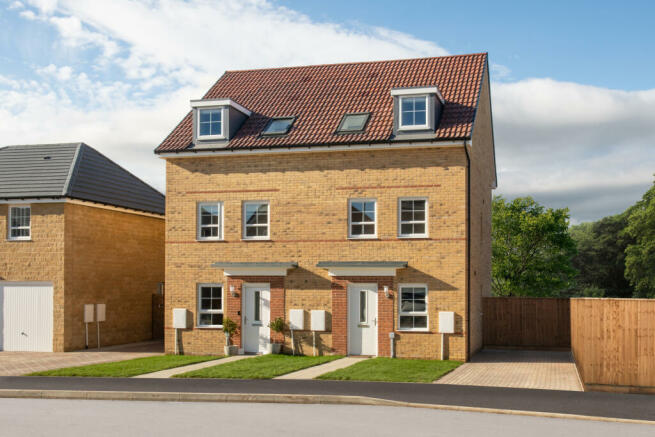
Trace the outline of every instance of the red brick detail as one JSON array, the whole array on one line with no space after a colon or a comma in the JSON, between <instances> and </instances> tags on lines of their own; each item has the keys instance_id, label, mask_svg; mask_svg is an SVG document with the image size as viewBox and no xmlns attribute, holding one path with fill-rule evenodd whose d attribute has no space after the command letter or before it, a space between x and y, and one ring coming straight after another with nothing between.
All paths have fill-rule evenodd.
<instances>
[{"instance_id":1,"label":"red brick detail","mask_svg":"<svg viewBox=\"0 0 655 437\"><path fill-rule=\"evenodd\" d=\"M332 280L332 346L336 354L347 354L348 321L347 289L349 283L377 283L378 287L378 356L390 356L390 346L389 333L394 331L394 277L388 276L380 276L340 277L334 276ZM385 297L384 286L389 286L389 298Z\"/></svg>"},{"instance_id":2,"label":"red brick detail","mask_svg":"<svg viewBox=\"0 0 655 437\"><path fill-rule=\"evenodd\" d=\"M270 319L272 320L278 317L284 318L285 308L285 292L284 277L280 276L229 276L227 279L228 288L226 294L226 308L225 312L226 316L235 321L239 328L237 333L233 338L232 344L237 345L241 348L243 347L242 342L241 330L242 322L242 292L244 283L268 283L270 287ZM284 342L284 333L278 334L271 330L270 337L272 342ZM230 291L230 286L234 286L237 296L233 297Z\"/></svg>"}]
</instances>

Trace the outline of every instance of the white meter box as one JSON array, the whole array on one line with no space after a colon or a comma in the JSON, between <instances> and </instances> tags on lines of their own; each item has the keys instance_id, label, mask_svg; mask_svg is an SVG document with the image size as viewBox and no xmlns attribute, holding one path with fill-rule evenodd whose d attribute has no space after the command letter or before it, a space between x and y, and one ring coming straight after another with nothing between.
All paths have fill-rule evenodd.
<instances>
[{"instance_id":1,"label":"white meter box","mask_svg":"<svg viewBox=\"0 0 655 437\"><path fill-rule=\"evenodd\" d=\"M290 329L295 330L304 330L304 310L300 309L289 309L289 323Z\"/></svg>"},{"instance_id":2,"label":"white meter box","mask_svg":"<svg viewBox=\"0 0 655 437\"><path fill-rule=\"evenodd\" d=\"M184 308L173 308L173 328L178 329L187 329L188 325L187 314L187 310Z\"/></svg>"},{"instance_id":3,"label":"white meter box","mask_svg":"<svg viewBox=\"0 0 655 437\"><path fill-rule=\"evenodd\" d=\"M451 333L451 334L455 332L454 312L445 312L441 311L443 312L439 312L439 332L442 333Z\"/></svg>"},{"instance_id":4,"label":"white meter box","mask_svg":"<svg viewBox=\"0 0 655 437\"><path fill-rule=\"evenodd\" d=\"M311 310L311 331L326 331L326 310Z\"/></svg>"},{"instance_id":5,"label":"white meter box","mask_svg":"<svg viewBox=\"0 0 655 437\"><path fill-rule=\"evenodd\" d=\"M106 319L106 305L104 304L97 304L96 307L96 318L98 322L104 322Z\"/></svg>"},{"instance_id":6,"label":"white meter box","mask_svg":"<svg viewBox=\"0 0 655 437\"><path fill-rule=\"evenodd\" d=\"M84 323L90 323L94 322L94 305L92 304L85 304L84 307Z\"/></svg>"}]
</instances>

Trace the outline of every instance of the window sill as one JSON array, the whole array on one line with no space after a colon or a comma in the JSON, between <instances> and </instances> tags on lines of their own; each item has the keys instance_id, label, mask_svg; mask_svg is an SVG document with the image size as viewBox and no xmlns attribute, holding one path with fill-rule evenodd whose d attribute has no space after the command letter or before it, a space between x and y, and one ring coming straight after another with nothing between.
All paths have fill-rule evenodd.
<instances>
[{"instance_id":1,"label":"window sill","mask_svg":"<svg viewBox=\"0 0 655 437\"><path fill-rule=\"evenodd\" d=\"M349 240L355 241L362 240L366 241L367 240L381 240L377 237L379 236L361 237L355 237L349 236L348 239Z\"/></svg>"},{"instance_id":2,"label":"window sill","mask_svg":"<svg viewBox=\"0 0 655 437\"><path fill-rule=\"evenodd\" d=\"M241 241L246 242L268 242L273 241L269 238L242 238Z\"/></svg>"},{"instance_id":3,"label":"window sill","mask_svg":"<svg viewBox=\"0 0 655 437\"><path fill-rule=\"evenodd\" d=\"M29 242L34 241L30 238L9 238L5 241L12 242Z\"/></svg>"},{"instance_id":4,"label":"window sill","mask_svg":"<svg viewBox=\"0 0 655 437\"><path fill-rule=\"evenodd\" d=\"M414 131L427 130L431 130L430 126L426 125L411 125L409 126L400 126L398 127L398 131Z\"/></svg>"},{"instance_id":5,"label":"window sill","mask_svg":"<svg viewBox=\"0 0 655 437\"><path fill-rule=\"evenodd\" d=\"M400 235L396 238L401 239L418 239L429 240L429 236L427 235Z\"/></svg>"},{"instance_id":6,"label":"window sill","mask_svg":"<svg viewBox=\"0 0 655 437\"><path fill-rule=\"evenodd\" d=\"M399 334L436 334L438 333L433 331L427 330L396 330L395 332Z\"/></svg>"},{"instance_id":7,"label":"window sill","mask_svg":"<svg viewBox=\"0 0 655 437\"><path fill-rule=\"evenodd\" d=\"M208 325L210 326L204 325L206 326L196 326L197 329L210 330L222 330L224 326L220 325Z\"/></svg>"},{"instance_id":8,"label":"window sill","mask_svg":"<svg viewBox=\"0 0 655 437\"><path fill-rule=\"evenodd\" d=\"M204 243L217 243L226 242L226 240L222 239L196 239L197 242Z\"/></svg>"}]
</instances>

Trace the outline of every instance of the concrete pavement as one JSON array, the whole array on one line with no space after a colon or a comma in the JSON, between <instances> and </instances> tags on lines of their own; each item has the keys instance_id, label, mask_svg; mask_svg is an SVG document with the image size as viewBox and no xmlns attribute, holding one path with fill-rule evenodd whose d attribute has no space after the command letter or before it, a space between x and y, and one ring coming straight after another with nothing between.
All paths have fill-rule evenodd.
<instances>
[{"instance_id":1,"label":"concrete pavement","mask_svg":"<svg viewBox=\"0 0 655 437\"><path fill-rule=\"evenodd\" d=\"M502 437L525 436L540 437L590 435L597 437L624 436L639 437L653 435L653 426L621 423L606 423L561 419L395 407L336 405L259 404L152 402L49 400L16 399L0 399L0 421L3 435L19 435L42 436L51 435L54 429L58 435L83 436L88 437L114 435L136 436L155 435L163 437L185 435L192 429L194 434L205 435L223 434L245 436L260 436L264 428L269 435L299 436L372 435L383 437L403 435L424 436L444 435Z\"/></svg>"},{"instance_id":2,"label":"concrete pavement","mask_svg":"<svg viewBox=\"0 0 655 437\"><path fill-rule=\"evenodd\" d=\"M243 380L179 378L162 379L112 378L0 377L0 389L25 390L81 390L107 392L143 392L153 394L153 399L157 393L184 393L281 394L354 396L420 404L526 411L655 421L655 396L634 394L621 394L594 392L581 392L445 385L435 384L308 380Z\"/></svg>"},{"instance_id":3,"label":"concrete pavement","mask_svg":"<svg viewBox=\"0 0 655 437\"><path fill-rule=\"evenodd\" d=\"M323 374L347 367L357 363L371 358L367 357L345 357L337 360L332 361L316 366L311 367L287 374L276 377L275 379L313 379Z\"/></svg>"}]
</instances>

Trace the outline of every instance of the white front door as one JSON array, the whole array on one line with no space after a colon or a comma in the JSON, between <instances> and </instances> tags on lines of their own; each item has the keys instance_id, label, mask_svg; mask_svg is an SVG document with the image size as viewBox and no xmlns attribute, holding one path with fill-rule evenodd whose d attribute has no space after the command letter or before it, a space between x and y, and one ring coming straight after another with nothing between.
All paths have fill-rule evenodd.
<instances>
[{"instance_id":1,"label":"white front door","mask_svg":"<svg viewBox=\"0 0 655 437\"><path fill-rule=\"evenodd\" d=\"M377 355L377 284L348 284L348 353L351 355Z\"/></svg>"},{"instance_id":2,"label":"white front door","mask_svg":"<svg viewBox=\"0 0 655 437\"><path fill-rule=\"evenodd\" d=\"M13 351L38 351L51 352L53 348L53 286L48 284L0 282L0 350Z\"/></svg>"},{"instance_id":3,"label":"white front door","mask_svg":"<svg viewBox=\"0 0 655 437\"><path fill-rule=\"evenodd\" d=\"M270 317L270 288L269 284L245 284L243 288L243 299L242 304L244 309L243 314L243 327L242 331L244 352L249 353L265 353L270 340L270 329L269 325Z\"/></svg>"}]
</instances>

